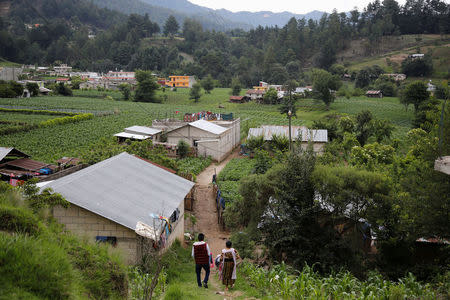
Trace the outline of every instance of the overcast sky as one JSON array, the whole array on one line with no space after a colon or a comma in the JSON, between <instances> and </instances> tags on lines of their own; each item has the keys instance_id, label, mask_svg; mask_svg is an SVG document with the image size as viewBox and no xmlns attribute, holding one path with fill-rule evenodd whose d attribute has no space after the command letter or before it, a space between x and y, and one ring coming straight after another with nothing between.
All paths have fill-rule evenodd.
<instances>
[{"instance_id":1,"label":"overcast sky","mask_svg":"<svg viewBox=\"0 0 450 300\"><path fill-rule=\"evenodd\" d=\"M374 1L364 0L334 0L277 0L188 0L191 2L203 6L215 9L225 8L226 9L234 12L239 11L267 11L278 12L287 11L300 14L308 13L314 10L324 11L330 13L335 7L340 12L352 10L356 5L360 11L369 3ZM403 4L406 0L400 0L398 3Z\"/></svg>"}]
</instances>

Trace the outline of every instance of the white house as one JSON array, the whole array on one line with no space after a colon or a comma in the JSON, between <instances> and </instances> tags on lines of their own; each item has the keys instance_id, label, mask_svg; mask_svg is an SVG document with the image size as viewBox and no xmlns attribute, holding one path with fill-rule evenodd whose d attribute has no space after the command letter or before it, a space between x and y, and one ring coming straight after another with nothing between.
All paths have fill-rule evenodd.
<instances>
[{"instance_id":1,"label":"white house","mask_svg":"<svg viewBox=\"0 0 450 300\"><path fill-rule=\"evenodd\" d=\"M221 161L239 144L240 138L240 118L232 121L213 121L199 120L194 122L188 123L181 127L175 129L166 133L168 144L176 144L181 140L185 140L191 147L197 147L197 152L199 156L211 156L214 160Z\"/></svg>"}]
</instances>

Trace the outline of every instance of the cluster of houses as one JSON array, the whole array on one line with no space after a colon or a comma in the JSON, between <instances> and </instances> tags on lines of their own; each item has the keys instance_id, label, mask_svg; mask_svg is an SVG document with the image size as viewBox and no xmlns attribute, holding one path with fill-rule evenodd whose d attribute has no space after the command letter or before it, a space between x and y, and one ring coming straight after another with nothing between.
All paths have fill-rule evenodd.
<instances>
[{"instance_id":1,"label":"cluster of houses","mask_svg":"<svg viewBox=\"0 0 450 300\"><path fill-rule=\"evenodd\" d=\"M253 86L252 89L247 90L244 96L230 96L229 101L233 103L244 103L250 101L263 102L264 96L268 90L273 89L277 92L277 97L279 101L286 95L286 91L283 85L279 85L269 84L266 82L260 81L258 86ZM295 94L305 95L309 92L312 92L312 86L308 86L304 87L297 87L292 93Z\"/></svg>"},{"instance_id":2,"label":"cluster of houses","mask_svg":"<svg viewBox=\"0 0 450 300\"><path fill-rule=\"evenodd\" d=\"M137 140L144 140L151 139L154 144L161 145L165 147L173 156L176 156L177 146L180 140L184 140L193 149L197 156L210 157L215 160L221 162L240 142L240 118L233 119L232 114L216 114L209 112L202 112L191 114L185 114L183 121L170 119L162 120L154 120L151 127L143 126L134 126L126 128L120 133L115 134L120 143L126 139Z\"/></svg>"},{"instance_id":3,"label":"cluster of houses","mask_svg":"<svg viewBox=\"0 0 450 300\"><path fill-rule=\"evenodd\" d=\"M77 77L84 81L80 85L80 89L93 89L118 90L120 85L124 83L134 87L137 83L135 72L115 71L110 71L105 74L94 72L75 72L72 67L65 64L58 65L60 66L46 67L37 67L33 65L25 65L20 68L0 68L0 80L10 81L11 80L18 81L20 75L24 74L29 75L33 74L34 76L39 77L47 76L57 78L45 80L45 83L58 83L62 82L67 84L71 84L71 78ZM179 75L169 76L169 79L163 78L157 78L157 83L163 87L178 88L191 88L196 82L194 76ZM33 81L39 83L40 87L44 88L44 81ZM41 92L48 93L50 90ZM157 74L151 74L156 77L157 77Z\"/></svg>"}]
</instances>

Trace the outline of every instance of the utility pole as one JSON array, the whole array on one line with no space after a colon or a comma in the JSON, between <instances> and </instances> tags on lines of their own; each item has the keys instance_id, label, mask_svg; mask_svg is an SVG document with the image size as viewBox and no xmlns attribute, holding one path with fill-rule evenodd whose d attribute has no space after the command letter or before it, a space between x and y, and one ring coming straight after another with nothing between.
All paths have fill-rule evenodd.
<instances>
[{"instance_id":1,"label":"utility pole","mask_svg":"<svg viewBox=\"0 0 450 300\"><path fill-rule=\"evenodd\" d=\"M289 109L288 113L289 125L289 151L292 151L292 140L291 125L292 109L292 105L291 90L290 86L288 86L289 92Z\"/></svg>"},{"instance_id":2,"label":"utility pole","mask_svg":"<svg viewBox=\"0 0 450 300\"><path fill-rule=\"evenodd\" d=\"M291 118L292 114L291 110L288 111L289 127L289 151L293 150L292 149L292 145L291 130Z\"/></svg>"}]
</instances>

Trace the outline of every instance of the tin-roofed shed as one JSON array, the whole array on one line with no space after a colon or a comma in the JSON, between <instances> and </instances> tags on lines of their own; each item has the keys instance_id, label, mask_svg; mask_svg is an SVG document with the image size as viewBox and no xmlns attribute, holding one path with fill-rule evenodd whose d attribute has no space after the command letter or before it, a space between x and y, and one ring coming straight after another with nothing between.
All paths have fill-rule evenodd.
<instances>
[{"instance_id":1,"label":"tin-roofed shed","mask_svg":"<svg viewBox=\"0 0 450 300\"><path fill-rule=\"evenodd\" d=\"M323 148L328 141L327 130L319 129L309 129L303 126L291 126L291 139L295 142L301 139L303 149L306 148L309 143L312 143L313 145L314 152L319 153L323 152ZM271 141L274 135L289 137L289 127L287 126L264 125L258 128L249 128L248 138L263 136L265 141Z\"/></svg>"},{"instance_id":2,"label":"tin-roofed shed","mask_svg":"<svg viewBox=\"0 0 450 300\"><path fill-rule=\"evenodd\" d=\"M183 238L184 230L184 200L191 193L194 183L176 175L164 169L125 152L59 179L52 181L43 187L51 188L56 192L62 194L72 205L67 209L56 207L53 212L55 218L73 232L83 236L87 236L93 240L112 242L124 252L129 262L134 263L140 259L144 251L146 243L150 242L161 249L165 249L177 238ZM143 233L143 225L150 232L150 236ZM166 217L170 224L165 223ZM170 235L166 230L171 229Z\"/></svg>"}]
</instances>

